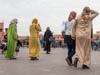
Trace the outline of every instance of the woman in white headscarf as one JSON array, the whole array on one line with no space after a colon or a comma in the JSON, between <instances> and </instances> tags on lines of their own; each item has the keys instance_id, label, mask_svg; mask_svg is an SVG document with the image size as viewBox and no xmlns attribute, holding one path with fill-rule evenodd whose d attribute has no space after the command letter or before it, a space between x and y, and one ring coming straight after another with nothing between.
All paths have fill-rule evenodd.
<instances>
[{"instance_id":1,"label":"woman in white headscarf","mask_svg":"<svg viewBox=\"0 0 100 75\"><path fill-rule=\"evenodd\" d=\"M4 55L5 55L6 58L12 59L16 59L15 56L15 51L17 43L17 28L16 23L17 25L17 19L13 19L10 24L8 29L8 33L7 44L7 50Z\"/></svg>"}]
</instances>

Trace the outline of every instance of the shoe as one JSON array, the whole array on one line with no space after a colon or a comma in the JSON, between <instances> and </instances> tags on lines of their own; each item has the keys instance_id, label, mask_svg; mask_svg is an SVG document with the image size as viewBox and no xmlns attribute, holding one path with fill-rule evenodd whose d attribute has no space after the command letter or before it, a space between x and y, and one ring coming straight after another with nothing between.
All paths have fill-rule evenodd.
<instances>
[{"instance_id":1,"label":"shoe","mask_svg":"<svg viewBox=\"0 0 100 75\"><path fill-rule=\"evenodd\" d=\"M71 66L72 66L72 64L69 59L68 57L65 59L68 65Z\"/></svg>"},{"instance_id":2,"label":"shoe","mask_svg":"<svg viewBox=\"0 0 100 75\"><path fill-rule=\"evenodd\" d=\"M50 52L46 52L46 54L50 54Z\"/></svg>"},{"instance_id":3,"label":"shoe","mask_svg":"<svg viewBox=\"0 0 100 75\"><path fill-rule=\"evenodd\" d=\"M47 53L45 54L49 54L51 53Z\"/></svg>"},{"instance_id":4,"label":"shoe","mask_svg":"<svg viewBox=\"0 0 100 75\"><path fill-rule=\"evenodd\" d=\"M86 65L82 65L82 69L91 69Z\"/></svg>"},{"instance_id":5,"label":"shoe","mask_svg":"<svg viewBox=\"0 0 100 75\"><path fill-rule=\"evenodd\" d=\"M1 53L4 54L4 51L2 49Z\"/></svg>"},{"instance_id":6,"label":"shoe","mask_svg":"<svg viewBox=\"0 0 100 75\"><path fill-rule=\"evenodd\" d=\"M35 59L35 60L39 60L36 56Z\"/></svg>"},{"instance_id":7,"label":"shoe","mask_svg":"<svg viewBox=\"0 0 100 75\"><path fill-rule=\"evenodd\" d=\"M74 65L75 68L77 68L78 58L75 58Z\"/></svg>"},{"instance_id":8,"label":"shoe","mask_svg":"<svg viewBox=\"0 0 100 75\"><path fill-rule=\"evenodd\" d=\"M30 60L35 60L36 58L35 57L31 57Z\"/></svg>"},{"instance_id":9,"label":"shoe","mask_svg":"<svg viewBox=\"0 0 100 75\"><path fill-rule=\"evenodd\" d=\"M31 57L30 61L31 60L40 60L36 57Z\"/></svg>"},{"instance_id":10,"label":"shoe","mask_svg":"<svg viewBox=\"0 0 100 75\"><path fill-rule=\"evenodd\" d=\"M46 51L46 49L43 50Z\"/></svg>"}]
</instances>

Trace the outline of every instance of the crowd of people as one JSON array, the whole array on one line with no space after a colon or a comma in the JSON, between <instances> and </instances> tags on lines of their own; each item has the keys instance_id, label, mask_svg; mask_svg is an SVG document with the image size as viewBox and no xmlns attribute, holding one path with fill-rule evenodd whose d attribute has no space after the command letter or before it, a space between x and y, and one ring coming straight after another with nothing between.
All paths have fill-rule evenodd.
<instances>
[{"instance_id":1,"label":"crowd of people","mask_svg":"<svg viewBox=\"0 0 100 75\"><path fill-rule=\"evenodd\" d=\"M93 28L92 26L93 24L92 25L93 20L97 15L98 17L98 13L97 12L93 10L88 7L85 7L82 12L83 13L79 15L81 16L77 16L77 13L74 11L72 11L69 15L68 19L65 24L65 28L64 32L65 32L63 35L64 39L64 43L67 45L68 55L66 58L66 62L67 62L69 66L75 66L73 67L77 68L77 64L79 61L82 65L83 70L84 69L88 69L91 67L87 66L91 63L90 57L91 53L90 55L91 47L91 36ZM10 22L9 27L10 28L6 29L7 34L6 32L5 35L5 41L3 43L3 50L2 52L6 58L11 59L16 59L16 56L19 51L20 46L22 46L21 42L18 39L17 26L18 20L16 19L14 19ZM29 54L30 60L39 60L39 56L41 47L39 37L39 32L43 31L42 30L40 24L38 23L38 19L34 18L32 21L32 25L31 23L29 30L30 31L29 42ZM51 47L51 42L52 42L54 38L53 39L53 35L49 27L48 27L45 33L44 34L44 39L43 39L45 44L44 48L44 52L45 50L47 54L50 54L51 49L50 45ZM75 56L74 62L73 63L73 58L74 54ZM16 55L15 53L16 51Z\"/></svg>"}]
</instances>

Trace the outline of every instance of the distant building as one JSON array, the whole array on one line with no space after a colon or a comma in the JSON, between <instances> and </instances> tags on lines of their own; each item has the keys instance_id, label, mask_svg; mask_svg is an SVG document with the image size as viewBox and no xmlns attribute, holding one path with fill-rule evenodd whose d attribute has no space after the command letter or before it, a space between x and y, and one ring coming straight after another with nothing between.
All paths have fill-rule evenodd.
<instances>
[{"instance_id":1,"label":"distant building","mask_svg":"<svg viewBox=\"0 0 100 75\"><path fill-rule=\"evenodd\" d=\"M0 22L0 41L1 41L3 41L4 37L4 33L3 35L4 31L4 23L2 22ZM1 42L0 42L0 46L1 46Z\"/></svg>"},{"instance_id":2,"label":"distant building","mask_svg":"<svg viewBox=\"0 0 100 75\"><path fill-rule=\"evenodd\" d=\"M0 22L0 40L3 40L4 39L4 35L3 37L4 33L3 35L4 31L4 23L2 22Z\"/></svg>"}]
</instances>

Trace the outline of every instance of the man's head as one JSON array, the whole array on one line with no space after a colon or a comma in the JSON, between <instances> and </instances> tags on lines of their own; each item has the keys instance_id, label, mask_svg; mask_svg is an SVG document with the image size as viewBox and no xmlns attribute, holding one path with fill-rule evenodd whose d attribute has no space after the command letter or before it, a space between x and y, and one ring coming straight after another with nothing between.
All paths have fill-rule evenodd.
<instances>
[{"instance_id":1,"label":"man's head","mask_svg":"<svg viewBox=\"0 0 100 75\"><path fill-rule=\"evenodd\" d=\"M90 11L90 8L87 6L83 8L83 15L89 15Z\"/></svg>"},{"instance_id":2,"label":"man's head","mask_svg":"<svg viewBox=\"0 0 100 75\"><path fill-rule=\"evenodd\" d=\"M76 15L76 12L75 11L71 11L69 15L68 21L69 20L70 21L74 19L75 19Z\"/></svg>"},{"instance_id":3,"label":"man's head","mask_svg":"<svg viewBox=\"0 0 100 75\"><path fill-rule=\"evenodd\" d=\"M8 28L5 28L6 33L8 30Z\"/></svg>"}]
</instances>

